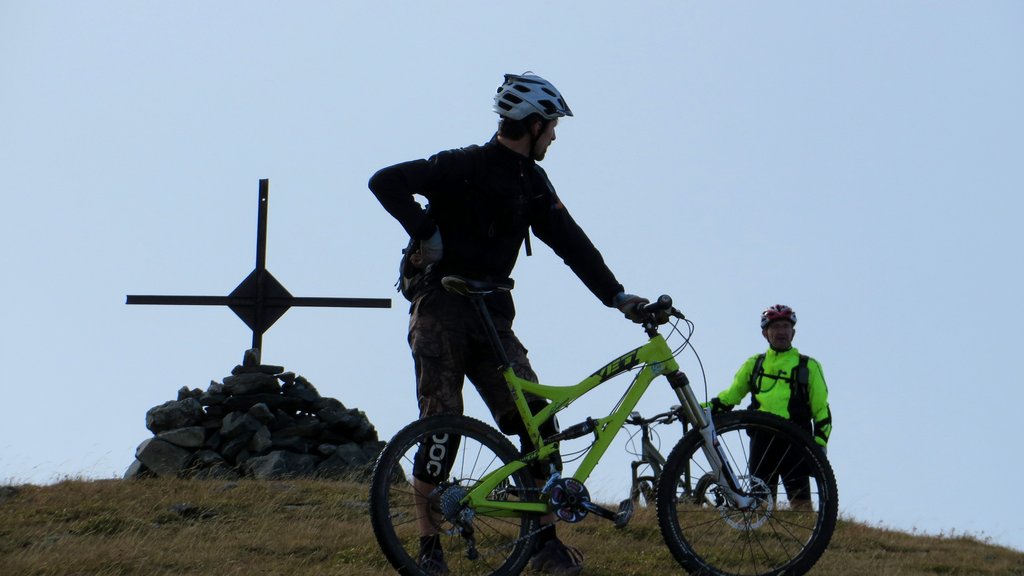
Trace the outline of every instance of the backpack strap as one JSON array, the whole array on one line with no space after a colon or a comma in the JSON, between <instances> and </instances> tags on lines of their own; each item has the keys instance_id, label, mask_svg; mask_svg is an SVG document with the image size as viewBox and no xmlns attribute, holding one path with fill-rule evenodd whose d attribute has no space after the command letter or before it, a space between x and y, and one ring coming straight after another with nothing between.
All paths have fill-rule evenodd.
<instances>
[{"instance_id":1,"label":"backpack strap","mask_svg":"<svg viewBox=\"0 0 1024 576\"><path fill-rule=\"evenodd\" d=\"M553 198L557 198L557 194L545 171L541 167L534 163L533 167L534 171L538 174L545 185L549 193ZM531 235L531 228L528 227L526 231L525 240L525 246L526 256L532 256Z\"/></svg>"},{"instance_id":2,"label":"backpack strap","mask_svg":"<svg viewBox=\"0 0 1024 576\"><path fill-rule=\"evenodd\" d=\"M765 358L765 354L763 353L758 355L753 366L748 384L751 394L751 400L750 409L757 410L761 407L757 397L760 392L760 383L764 373L763 369L763 365Z\"/></svg>"},{"instance_id":3,"label":"backpack strap","mask_svg":"<svg viewBox=\"0 0 1024 576\"><path fill-rule=\"evenodd\" d=\"M760 391L760 382L763 375L763 365L766 355L763 353L758 355L752 370L748 384L751 393L757 395Z\"/></svg>"},{"instance_id":4,"label":"backpack strap","mask_svg":"<svg viewBox=\"0 0 1024 576\"><path fill-rule=\"evenodd\" d=\"M808 367L809 357L802 354L799 357L799 361L794 379L796 383L805 397L809 396L808 390L809 388L809 369Z\"/></svg>"},{"instance_id":5,"label":"backpack strap","mask_svg":"<svg viewBox=\"0 0 1024 576\"><path fill-rule=\"evenodd\" d=\"M808 366L809 360L808 356L800 354L798 364L791 375L790 383L791 389L791 398L789 406L790 416L793 420L803 424L810 421L812 418L809 394L809 370Z\"/></svg>"}]
</instances>

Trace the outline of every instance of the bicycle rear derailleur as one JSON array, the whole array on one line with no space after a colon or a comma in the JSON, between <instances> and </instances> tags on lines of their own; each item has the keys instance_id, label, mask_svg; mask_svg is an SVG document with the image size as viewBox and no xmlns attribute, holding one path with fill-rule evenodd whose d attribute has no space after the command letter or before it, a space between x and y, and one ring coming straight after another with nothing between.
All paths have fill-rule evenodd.
<instances>
[{"instance_id":1,"label":"bicycle rear derailleur","mask_svg":"<svg viewBox=\"0 0 1024 576\"><path fill-rule=\"evenodd\" d=\"M440 510L446 520L453 524L466 542L466 557L471 560L479 559L479 553L476 545L475 530L473 526L475 515L472 509L462 504L462 500L469 494L466 488L457 482L453 483L443 482L433 491L432 496L438 497Z\"/></svg>"}]
</instances>

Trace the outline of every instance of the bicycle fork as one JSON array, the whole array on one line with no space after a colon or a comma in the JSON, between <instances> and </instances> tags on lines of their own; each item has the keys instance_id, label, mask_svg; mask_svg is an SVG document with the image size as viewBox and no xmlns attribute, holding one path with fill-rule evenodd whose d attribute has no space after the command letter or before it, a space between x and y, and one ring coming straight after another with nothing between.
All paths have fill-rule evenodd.
<instances>
[{"instance_id":1,"label":"bicycle fork","mask_svg":"<svg viewBox=\"0 0 1024 576\"><path fill-rule=\"evenodd\" d=\"M756 498L746 495L740 487L739 482L726 457L718 440L710 411L705 411L694 394L685 373L679 370L665 375L680 401L687 419L694 424L704 440L702 447L704 454L711 466L715 481L731 504L740 509L749 509L757 502Z\"/></svg>"}]
</instances>

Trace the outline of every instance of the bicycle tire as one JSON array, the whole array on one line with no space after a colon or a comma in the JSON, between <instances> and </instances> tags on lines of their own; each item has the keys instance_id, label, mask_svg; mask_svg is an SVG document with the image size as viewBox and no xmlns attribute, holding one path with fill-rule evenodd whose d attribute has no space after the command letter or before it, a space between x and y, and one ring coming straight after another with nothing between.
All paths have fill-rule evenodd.
<instances>
[{"instance_id":1,"label":"bicycle tire","mask_svg":"<svg viewBox=\"0 0 1024 576\"><path fill-rule=\"evenodd\" d=\"M804 574L813 567L827 548L835 528L838 512L838 494L834 474L825 454L807 432L788 421L767 413L747 410L722 414L714 416L717 439L745 493L757 497L757 506L744 511L730 504L715 482L702 450L704 440L695 429L683 437L669 455L657 488L657 505L659 525L665 541L675 559L691 574L722 576L771 576ZM778 488L769 485L774 475L786 474L798 466L797 478L807 474L809 490L793 503L782 504ZM777 463L764 457L752 458L750 443L754 436L782 454Z\"/></svg>"},{"instance_id":2,"label":"bicycle tire","mask_svg":"<svg viewBox=\"0 0 1024 576\"><path fill-rule=\"evenodd\" d=\"M444 557L452 576L513 576L520 573L529 559L539 526L539 516L531 514L514 517L498 518L479 511L467 511L474 534L477 557L473 560L462 529L452 517L451 507L485 474L517 459L521 454L504 435L480 421L460 415L446 414L421 419L400 430L382 450L375 467L371 483L369 500L371 524L381 550L393 567L404 576L427 576L419 566L419 532L415 500L417 496L413 476L414 457L423 441L446 434L458 436L459 440L447 479L437 485L439 489L425 495L433 504ZM536 501L538 489L532 475L524 468L508 478L494 493L495 499ZM448 506L449 512L440 511L441 506Z\"/></svg>"}]
</instances>

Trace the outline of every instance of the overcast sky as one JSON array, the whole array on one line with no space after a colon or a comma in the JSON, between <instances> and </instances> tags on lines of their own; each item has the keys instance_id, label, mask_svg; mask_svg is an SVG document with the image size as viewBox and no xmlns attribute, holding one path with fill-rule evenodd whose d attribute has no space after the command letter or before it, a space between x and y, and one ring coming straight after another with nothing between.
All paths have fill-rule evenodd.
<instances>
[{"instance_id":1,"label":"overcast sky","mask_svg":"<svg viewBox=\"0 0 1024 576\"><path fill-rule=\"evenodd\" d=\"M1019 364L1024 130L1024 4L1015 1L699 2L468 2L73 2L0 0L0 172L4 221L0 228L0 363L6 371L0 433L0 482L46 484L70 477L119 478L146 437L145 412L186 388L205 388L240 362L252 334L228 308L125 306L126 294L227 295L254 267L258 180L270 178L268 269L295 296L396 298L390 310L293 308L264 335L264 361L306 376L322 393L366 412L384 440L416 416L411 360L405 340L408 309L392 287L404 232L365 188L368 177L382 166L489 139L497 123L490 100L504 73L532 70L556 83L577 115L562 122L544 165L561 197L630 292L650 297L669 293L691 319L710 394L725 388L742 361L766 347L757 325L760 310L779 301L794 307L800 317L795 345L821 361L831 393L835 427L829 453L839 480L841 512L846 518L930 534L972 534L1024 550L1023 506L1016 495L1022 471L1017 423L1024 398ZM534 241L534 254L516 267L517 329L544 384L573 384L644 339L638 329L599 303L545 245ZM621 440L587 485L601 499L625 498L629 457ZM622 378L568 411L562 424L606 414L628 381ZM639 409L652 414L675 402L671 391L657 383ZM684 356L691 382L703 382L697 360ZM487 416L471 388L467 411ZM679 434L667 429L661 434L666 453Z\"/></svg>"}]
</instances>

